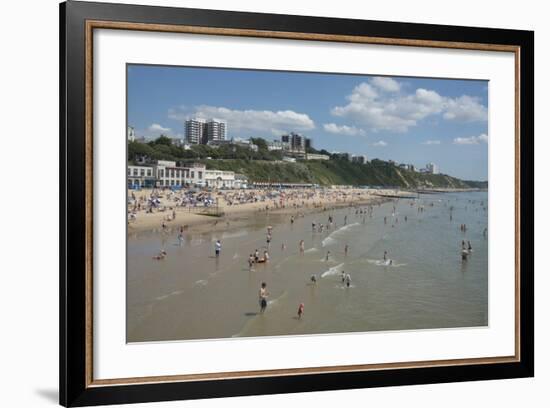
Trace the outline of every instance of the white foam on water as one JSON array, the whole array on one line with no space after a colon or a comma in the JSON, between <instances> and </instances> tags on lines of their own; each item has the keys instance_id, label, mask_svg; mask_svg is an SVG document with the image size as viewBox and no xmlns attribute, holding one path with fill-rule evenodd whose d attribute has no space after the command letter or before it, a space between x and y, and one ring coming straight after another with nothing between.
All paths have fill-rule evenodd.
<instances>
[{"instance_id":1,"label":"white foam on water","mask_svg":"<svg viewBox=\"0 0 550 408\"><path fill-rule=\"evenodd\" d=\"M183 293L183 290L177 290L179 291L174 291L168 294L159 296L154 299L157 301L161 301L166 299L172 296L175 296L180 294Z\"/></svg>"},{"instance_id":2,"label":"white foam on water","mask_svg":"<svg viewBox=\"0 0 550 408\"><path fill-rule=\"evenodd\" d=\"M237 259L239 257L238 253L235 253L232 258L233 259Z\"/></svg>"},{"instance_id":3,"label":"white foam on water","mask_svg":"<svg viewBox=\"0 0 550 408\"><path fill-rule=\"evenodd\" d=\"M398 267L407 265L405 264L399 264L394 261L390 264L390 259L389 259L385 261L383 259L381 260L371 259L367 259L367 262L371 264L373 264L377 266L390 267Z\"/></svg>"},{"instance_id":4,"label":"white foam on water","mask_svg":"<svg viewBox=\"0 0 550 408\"><path fill-rule=\"evenodd\" d=\"M203 287L207 285L208 283L208 281L206 280L200 280L196 281L193 285L193 287Z\"/></svg>"},{"instance_id":5,"label":"white foam on water","mask_svg":"<svg viewBox=\"0 0 550 408\"><path fill-rule=\"evenodd\" d=\"M335 288L340 289L349 289L357 287L353 284L349 284L351 285L348 287L345 285L335 285Z\"/></svg>"},{"instance_id":6,"label":"white foam on water","mask_svg":"<svg viewBox=\"0 0 550 408\"><path fill-rule=\"evenodd\" d=\"M323 238L322 245L324 247L329 245L333 245L337 243L337 241L331 237L329 236L324 239Z\"/></svg>"},{"instance_id":7,"label":"white foam on water","mask_svg":"<svg viewBox=\"0 0 550 408\"><path fill-rule=\"evenodd\" d=\"M317 252L320 250L316 248L310 248L306 250L305 249L304 253L308 253Z\"/></svg>"},{"instance_id":8,"label":"white foam on water","mask_svg":"<svg viewBox=\"0 0 550 408\"><path fill-rule=\"evenodd\" d=\"M340 273L342 268L344 265L344 263L340 263L340 264L330 268L326 271L321 274L321 278L325 278L324 277L336 275Z\"/></svg>"},{"instance_id":9,"label":"white foam on water","mask_svg":"<svg viewBox=\"0 0 550 408\"><path fill-rule=\"evenodd\" d=\"M336 238L343 234L344 233L349 229L353 227L361 225L360 223L353 223L341 227L336 230L330 234L322 241L322 245L323 247L336 244L337 242Z\"/></svg>"}]
</instances>

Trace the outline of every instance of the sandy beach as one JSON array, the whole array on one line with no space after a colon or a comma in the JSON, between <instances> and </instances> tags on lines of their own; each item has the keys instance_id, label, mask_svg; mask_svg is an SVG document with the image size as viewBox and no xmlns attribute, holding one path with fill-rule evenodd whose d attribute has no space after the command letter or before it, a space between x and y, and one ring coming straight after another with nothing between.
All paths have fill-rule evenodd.
<instances>
[{"instance_id":1,"label":"sandy beach","mask_svg":"<svg viewBox=\"0 0 550 408\"><path fill-rule=\"evenodd\" d=\"M138 191L128 190L128 233L160 229L172 230L182 228L186 230L191 229L195 232L206 231L218 231L237 226L254 213L267 212L274 214L304 215L323 210L380 203L399 196L410 196L410 192L395 190L374 190L347 188L332 188L328 189L294 189L282 190L270 189L226 190L207 193L197 192L194 197L202 195L203 201L185 202L185 197L190 192L183 190L179 191L143 189ZM153 196L156 203L153 207L150 202ZM212 200L205 206L204 201Z\"/></svg>"}]
</instances>

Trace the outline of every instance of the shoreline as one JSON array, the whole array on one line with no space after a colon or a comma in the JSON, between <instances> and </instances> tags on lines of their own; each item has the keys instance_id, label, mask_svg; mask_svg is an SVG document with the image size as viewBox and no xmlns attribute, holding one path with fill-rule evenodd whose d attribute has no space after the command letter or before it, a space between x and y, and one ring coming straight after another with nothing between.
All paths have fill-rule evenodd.
<instances>
[{"instance_id":1,"label":"shoreline","mask_svg":"<svg viewBox=\"0 0 550 408\"><path fill-rule=\"evenodd\" d=\"M245 225L250 215L257 213L279 215L298 216L335 209L366 205L378 205L399 198L410 198L410 193L396 190L384 190L388 194L379 194L380 191L353 189L336 189L329 192L329 197L320 197L315 195L308 199L299 198L285 201L283 205L274 204L274 200L267 200L234 205L222 203L218 207L211 207L211 211L215 208L221 215L209 215L198 213L202 208L181 207L174 205L170 206L168 201L165 209L146 214L144 210L137 212L135 220L128 221L127 228L127 234L160 230L164 222L166 231L175 231L182 227L186 232L224 231L229 228L233 228ZM136 193L136 197L150 195L154 190L143 190ZM175 210L176 219L172 219ZM258 194L258 189L253 191ZM347 194L343 199L342 194ZM128 210L132 206L128 204Z\"/></svg>"}]
</instances>

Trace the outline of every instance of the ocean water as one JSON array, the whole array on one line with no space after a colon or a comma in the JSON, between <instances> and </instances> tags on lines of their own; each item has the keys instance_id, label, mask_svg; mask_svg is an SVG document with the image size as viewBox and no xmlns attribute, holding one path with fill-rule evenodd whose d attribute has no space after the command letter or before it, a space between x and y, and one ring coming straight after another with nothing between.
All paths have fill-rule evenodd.
<instances>
[{"instance_id":1,"label":"ocean water","mask_svg":"<svg viewBox=\"0 0 550 408\"><path fill-rule=\"evenodd\" d=\"M150 232L128 234L127 303L127 338L129 342L354 332L384 330L408 330L484 326L488 325L488 236L483 232L487 226L487 192L420 195L418 199L402 199L373 207L372 215L355 213L360 207L325 211L296 218L292 226L289 220L290 216L260 213L251 215L246 226L217 233L186 234L181 244L174 233ZM257 248L261 255L266 248L266 225L273 225L269 262L248 268L248 257ZM258 292L262 282L266 283L269 294L266 312L259 314ZM331 214L335 224L322 232L312 230L312 222L327 224ZM461 255L461 240L472 242L472 250L464 260ZM221 257L214 258L214 241L222 240ZM162 248L168 252L167 258L160 261L151 258ZM351 276L350 288L341 281L342 272ZM304 316L299 320L296 313L301 302L305 305ZM304 239L305 249L303 255L299 250L299 241ZM460 224L467 224L466 232L461 231ZM385 250L391 262L383 260ZM311 282L311 275L316 275L316 283Z\"/></svg>"}]
</instances>

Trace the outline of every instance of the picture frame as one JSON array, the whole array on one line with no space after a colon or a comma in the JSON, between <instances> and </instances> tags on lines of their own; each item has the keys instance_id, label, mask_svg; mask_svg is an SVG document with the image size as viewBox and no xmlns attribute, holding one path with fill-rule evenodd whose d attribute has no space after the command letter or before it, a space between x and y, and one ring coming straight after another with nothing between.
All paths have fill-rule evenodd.
<instances>
[{"instance_id":1,"label":"picture frame","mask_svg":"<svg viewBox=\"0 0 550 408\"><path fill-rule=\"evenodd\" d=\"M534 376L534 112L534 32L527 31L283 15L69 1L60 4L60 297L60 405L81 406L315 391L527 377ZM505 356L310 367L259 370L99 379L94 377L94 288L94 193L99 187L94 184L94 83L93 79L94 29L122 30L126 32L179 33L213 36L276 39L347 44L371 44L389 47L409 47L413 49L447 49L513 53L515 63L515 160L514 164L515 218L515 299L515 353Z\"/></svg>"}]
</instances>

